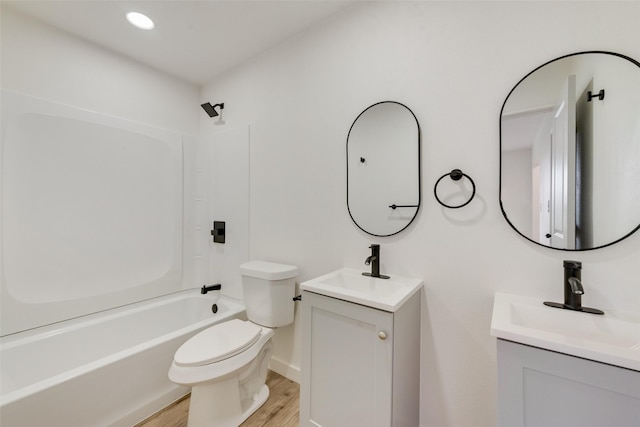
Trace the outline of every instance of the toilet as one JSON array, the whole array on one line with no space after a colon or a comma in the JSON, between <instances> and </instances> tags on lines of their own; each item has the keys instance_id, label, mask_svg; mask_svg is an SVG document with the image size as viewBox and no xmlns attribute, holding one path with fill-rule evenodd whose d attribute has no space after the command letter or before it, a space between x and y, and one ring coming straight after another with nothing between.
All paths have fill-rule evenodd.
<instances>
[{"instance_id":1,"label":"toilet","mask_svg":"<svg viewBox=\"0 0 640 427\"><path fill-rule=\"evenodd\" d=\"M188 340L176 351L169 373L169 379L174 383L192 388L189 408L188 427L236 427L243 422L265 402L270 394L266 383L267 369L273 347L271 340L275 328L293 323L294 311L295 280L298 267L262 261L251 261L240 265L247 320L234 319L214 325L200 332Z\"/></svg>"}]
</instances>

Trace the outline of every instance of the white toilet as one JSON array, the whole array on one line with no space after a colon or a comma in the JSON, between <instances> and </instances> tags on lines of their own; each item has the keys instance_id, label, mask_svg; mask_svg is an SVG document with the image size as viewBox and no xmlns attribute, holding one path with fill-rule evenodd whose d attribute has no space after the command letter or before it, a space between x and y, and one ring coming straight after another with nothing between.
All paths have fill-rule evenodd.
<instances>
[{"instance_id":1,"label":"white toilet","mask_svg":"<svg viewBox=\"0 0 640 427\"><path fill-rule=\"evenodd\" d=\"M244 421L266 401L270 392L265 383L268 365L272 352L273 328L290 324L294 321L295 279L298 267L261 261L252 261L240 265L246 310L248 321L234 319L207 328L185 342L176 352L169 373L169 379L176 384L192 387L187 427L236 427Z\"/></svg>"}]
</instances>

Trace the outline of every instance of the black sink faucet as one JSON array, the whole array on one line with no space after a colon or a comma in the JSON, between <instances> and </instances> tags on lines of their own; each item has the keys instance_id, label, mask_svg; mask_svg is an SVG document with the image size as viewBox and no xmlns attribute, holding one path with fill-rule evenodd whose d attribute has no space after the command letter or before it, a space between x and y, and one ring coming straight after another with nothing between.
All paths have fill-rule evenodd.
<instances>
[{"instance_id":1,"label":"black sink faucet","mask_svg":"<svg viewBox=\"0 0 640 427\"><path fill-rule=\"evenodd\" d=\"M380 244L373 244L369 247L371 250L371 255L365 259L365 265L371 265L371 273L363 272L362 275L377 278L385 279L389 279L389 276L383 275L380 274Z\"/></svg>"},{"instance_id":2,"label":"black sink faucet","mask_svg":"<svg viewBox=\"0 0 640 427\"><path fill-rule=\"evenodd\" d=\"M582 263L578 261L565 260L563 263L564 271L564 280L563 284L564 292L564 302L563 304L552 302L544 302L544 304L551 307L568 309L568 310L588 312L594 314L604 314L604 312L600 310L582 306L581 298L584 293L584 290L581 279Z\"/></svg>"},{"instance_id":3,"label":"black sink faucet","mask_svg":"<svg viewBox=\"0 0 640 427\"><path fill-rule=\"evenodd\" d=\"M581 281L581 276L582 264L578 261L565 260L563 263L564 271L564 304L567 309L576 310L580 311L582 308L581 297L584 293Z\"/></svg>"}]
</instances>

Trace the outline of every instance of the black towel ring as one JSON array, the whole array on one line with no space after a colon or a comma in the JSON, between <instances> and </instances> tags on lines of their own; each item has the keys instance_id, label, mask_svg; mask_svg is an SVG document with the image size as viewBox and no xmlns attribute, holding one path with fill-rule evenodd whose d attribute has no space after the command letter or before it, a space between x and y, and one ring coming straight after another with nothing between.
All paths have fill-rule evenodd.
<instances>
[{"instance_id":1,"label":"black towel ring","mask_svg":"<svg viewBox=\"0 0 640 427\"><path fill-rule=\"evenodd\" d=\"M450 173L446 173L437 180L434 189L434 194L437 201L443 206L448 208L455 209L465 206L471 202L475 195L476 189L475 183L471 177L464 173L459 169L453 169ZM441 180L447 176L451 177L452 180L457 181L464 177L465 177L471 182L473 189L472 193L469 199L465 202L461 204L456 206L448 205L441 201L437 193L437 187Z\"/></svg>"}]
</instances>

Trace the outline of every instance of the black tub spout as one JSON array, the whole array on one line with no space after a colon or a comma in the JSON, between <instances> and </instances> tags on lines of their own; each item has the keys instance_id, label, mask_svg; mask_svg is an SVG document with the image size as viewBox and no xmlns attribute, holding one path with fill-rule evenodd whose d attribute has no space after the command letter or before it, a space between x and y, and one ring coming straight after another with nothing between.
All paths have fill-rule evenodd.
<instances>
[{"instance_id":1,"label":"black tub spout","mask_svg":"<svg viewBox=\"0 0 640 427\"><path fill-rule=\"evenodd\" d=\"M215 284L207 286L202 286L201 290L201 294L205 294L210 291L219 290L221 289L221 284Z\"/></svg>"}]
</instances>

